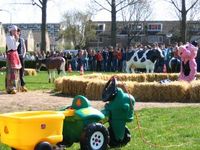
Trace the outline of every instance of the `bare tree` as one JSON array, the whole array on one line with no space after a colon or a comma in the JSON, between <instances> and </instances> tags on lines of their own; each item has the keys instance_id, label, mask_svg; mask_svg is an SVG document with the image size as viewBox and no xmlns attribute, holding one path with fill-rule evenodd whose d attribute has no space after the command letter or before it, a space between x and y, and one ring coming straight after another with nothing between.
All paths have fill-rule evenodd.
<instances>
[{"instance_id":1,"label":"bare tree","mask_svg":"<svg viewBox=\"0 0 200 150\"><path fill-rule=\"evenodd\" d=\"M186 42L187 38L187 16L193 8L194 9L198 5L200 0L192 0L188 1L184 0L166 0L169 2L173 5L176 11L176 13L180 19L180 30L181 28L180 33L182 42ZM190 14L190 16L191 16L195 14Z\"/></svg>"},{"instance_id":2,"label":"bare tree","mask_svg":"<svg viewBox=\"0 0 200 150\"><path fill-rule=\"evenodd\" d=\"M137 39L139 35L143 32L143 28L144 28L141 22L144 21L146 21L150 16L152 12L151 7L151 1L149 0L144 0L142 1L141 1L132 6L129 6L121 11L123 21L122 32L124 32L128 37L127 41L127 45L131 45L130 44L133 39Z\"/></svg>"},{"instance_id":3,"label":"bare tree","mask_svg":"<svg viewBox=\"0 0 200 150\"><path fill-rule=\"evenodd\" d=\"M48 0L32 0L32 4L38 6L40 9L41 7L42 13L42 17L41 32L41 47L40 45L41 51L47 52L46 51L46 26L47 10L47 4Z\"/></svg>"},{"instance_id":4,"label":"bare tree","mask_svg":"<svg viewBox=\"0 0 200 150\"><path fill-rule=\"evenodd\" d=\"M117 13L126 8L129 6L131 6L143 0L92 0L92 2L96 4L100 9L101 10L105 10L109 12L110 14L111 12L111 22L112 20L111 25L111 44L114 48L116 45L116 38L117 22L116 24Z\"/></svg>"},{"instance_id":5,"label":"bare tree","mask_svg":"<svg viewBox=\"0 0 200 150\"><path fill-rule=\"evenodd\" d=\"M70 11L66 13L65 12L64 18L64 22L63 22L65 29L61 34L68 42L72 42L74 46L74 48L76 48L78 49L86 47L88 42L91 40L95 38L95 36L96 32L95 27L92 23L91 18L92 17L91 13L87 12L85 13L80 11L74 10L76 11Z\"/></svg>"}]
</instances>

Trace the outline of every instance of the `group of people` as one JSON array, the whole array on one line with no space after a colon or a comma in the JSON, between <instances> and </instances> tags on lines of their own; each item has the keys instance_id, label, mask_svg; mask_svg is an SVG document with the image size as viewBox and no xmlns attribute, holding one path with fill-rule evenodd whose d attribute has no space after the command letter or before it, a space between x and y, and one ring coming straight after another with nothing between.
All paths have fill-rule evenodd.
<instances>
[{"instance_id":1,"label":"group of people","mask_svg":"<svg viewBox=\"0 0 200 150\"><path fill-rule=\"evenodd\" d=\"M80 70L81 66L83 66L84 70L93 71L116 72L116 71L121 72L125 72L125 66L122 65L125 64L126 60L126 54L125 50L120 48L114 49L114 48L110 46L110 47L101 50L97 50L97 51L92 49L84 50L79 50L77 55L67 53L66 57L69 63L71 63L72 67L72 69L76 70Z\"/></svg>"},{"instance_id":2,"label":"group of people","mask_svg":"<svg viewBox=\"0 0 200 150\"><path fill-rule=\"evenodd\" d=\"M83 66L84 70L91 71L115 72L126 72L126 61L132 51L142 50L146 50L158 48L161 49L165 58L157 61L155 67L155 72L163 72L164 63L167 67L167 72L170 72L169 63L170 59L173 57L178 57L177 54L177 44L167 46L167 48L164 44L160 45L156 44L158 43L154 43L152 46L148 45L149 46L144 46L140 44L138 45L128 47L124 48L119 47L117 48L113 48L112 46L97 50L92 49L82 50L78 50L78 54L71 53L69 52L64 54L59 55L61 56L63 55L67 62L71 64L73 70L80 70L80 67Z\"/></svg>"},{"instance_id":3,"label":"group of people","mask_svg":"<svg viewBox=\"0 0 200 150\"><path fill-rule=\"evenodd\" d=\"M5 82L6 90L8 94L15 94L19 91L26 92L27 90L26 86L25 88L24 73L24 58L26 54L26 48L25 44L24 39L20 37L21 33L21 30L15 25L13 25L9 27L9 32L6 38L6 78Z\"/></svg>"}]
</instances>

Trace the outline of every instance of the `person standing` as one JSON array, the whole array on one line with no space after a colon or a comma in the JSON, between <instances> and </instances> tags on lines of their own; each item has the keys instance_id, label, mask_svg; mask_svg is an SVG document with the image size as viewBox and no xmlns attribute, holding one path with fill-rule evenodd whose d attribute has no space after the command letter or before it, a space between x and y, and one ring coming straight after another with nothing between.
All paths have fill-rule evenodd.
<instances>
[{"instance_id":1,"label":"person standing","mask_svg":"<svg viewBox=\"0 0 200 150\"><path fill-rule=\"evenodd\" d=\"M21 30L18 28L17 32L19 36L19 41L18 39L19 44L17 48L17 51L20 59L21 65L22 66L20 70L19 71L20 79L21 87L21 91L23 92L27 92L27 88L25 86L26 82L25 84L24 78L24 74L25 62L26 48L25 43L23 38L21 38Z\"/></svg>"},{"instance_id":2,"label":"person standing","mask_svg":"<svg viewBox=\"0 0 200 150\"><path fill-rule=\"evenodd\" d=\"M124 72L126 72L126 60L127 54L129 50L128 47L124 49L123 48L122 55L122 72L126 73Z\"/></svg>"},{"instance_id":3,"label":"person standing","mask_svg":"<svg viewBox=\"0 0 200 150\"><path fill-rule=\"evenodd\" d=\"M10 34L6 37L6 53L7 57L6 62L6 75L5 82L6 90L8 94L16 94L20 86L19 81L19 70L21 69L21 65L19 57L17 50L17 48L19 44L18 39L19 41L19 36L17 32L17 28L18 29L16 25L12 25L9 29Z\"/></svg>"},{"instance_id":4,"label":"person standing","mask_svg":"<svg viewBox=\"0 0 200 150\"><path fill-rule=\"evenodd\" d=\"M117 53L117 66L118 72L122 72L122 51L123 49L122 48L118 48Z\"/></svg>"},{"instance_id":5,"label":"person standing","mask_svg":"<svg viewBox=\"0 0 200 150\"><path fill-rule=\"evenodd\" d=\"M97 67L96 71L103 71L101 70L102 68L102 60L103 62L102 52L100 51L98 51L96 55L97 66L96 69Z\"/></svg>"},{"instance_id":6,"label":"person standing","mask_svg":"<svg viewBox=\"0 0 200 150\"><path fill-rule=\"evenodd\" d=\"M108 48L104 48L102 52L103 61L103 65L102 68L104 69L102 69L105 73L107 71L107 67L108 57Z\"/></svg>"},{"instance_id":7,"label":"person standing","mask_svg":"<svg viewBox=\"0 0 200 150\"><path fill-rule=\"evenodd\" d=\"M109 48L108 57L107 70L107 71L111 72L109 71L112 71L113 65L113 48L111 45Z\"/></svg>"}]
</instances>

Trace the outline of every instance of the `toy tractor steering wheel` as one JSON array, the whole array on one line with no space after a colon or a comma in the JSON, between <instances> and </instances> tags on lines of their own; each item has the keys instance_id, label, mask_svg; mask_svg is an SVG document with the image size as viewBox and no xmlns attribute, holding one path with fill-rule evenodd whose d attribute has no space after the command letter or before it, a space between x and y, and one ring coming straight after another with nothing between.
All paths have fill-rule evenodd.
<instances>
[{"instance_id":1,"label":"toy tractor steering wheel","mask_svg":"<svg viewBox=\"0 0 200 150\"><path fill-rule=\"evenodd\" d=\"M103 90L102 94L102 98L104 102L109 101L110 101L114 98L117 93L117 88L116 83L117 81L115 77L112 77L106 84Z\"/></svg>"}]
</instances>

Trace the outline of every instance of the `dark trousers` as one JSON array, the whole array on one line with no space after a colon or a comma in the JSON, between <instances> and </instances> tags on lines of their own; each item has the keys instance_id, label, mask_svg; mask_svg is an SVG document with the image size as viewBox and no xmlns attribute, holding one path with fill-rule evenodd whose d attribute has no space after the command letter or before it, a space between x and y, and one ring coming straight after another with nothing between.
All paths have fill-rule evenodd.
<instances>
[{"instance_id":1,"label":"dark trousers","mask_svg":"<svg viewBox=\"0 0 200 150\"><path fill-rule=\"evenodd\" d=\"M101 71L101 69L102 65L101 67L102 62L101 61L97 61L97 70L95 71Z\"/></svg>"},{"instance_id":2,"label":"dark trousers","mask_svg":"<svg viewBox=\"0 0 200 150\"><path fill-rule=\"evenodd\" d=\"M25 86L24 76L24 72L25 64L24 58L20 57L20 60L22 68L19 70L20 78L21 86Z\"/></svg>"}]
</instances>

